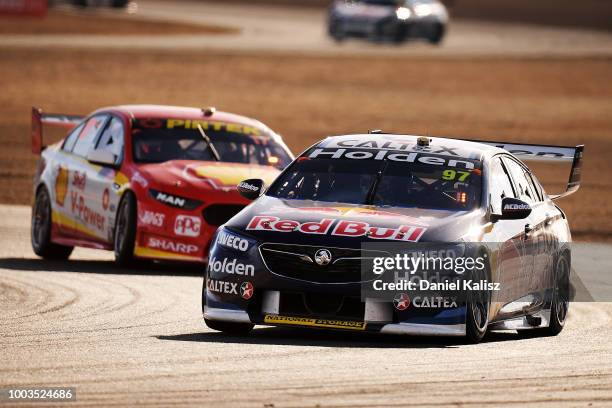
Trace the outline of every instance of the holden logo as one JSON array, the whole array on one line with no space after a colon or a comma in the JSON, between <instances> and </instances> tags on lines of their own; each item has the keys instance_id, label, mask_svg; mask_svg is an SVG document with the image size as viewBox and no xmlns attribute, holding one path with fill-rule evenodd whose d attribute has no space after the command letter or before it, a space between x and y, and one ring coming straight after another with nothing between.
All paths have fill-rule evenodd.
<instances>
[{"instance_id":1,"label":"holden logo","mask_svg":"<svg viewBox=\"0 0 612 408\"><path fill-rule=\"evenodd\" d=\"M251 282L243 282L240 287L240 294L242 298L246 300L250 299L253 296L254 288Z\"/></svg>"},{"instance_id":2,"label":"holden logo","mask_svg":"<svg viewBox=\"0 0 612 408\"><path fill-rule=\"evenodd\" d=\"M332 259L332 256L329 250L325 249L319 249L315 254L315 261L318 265L322 266L326 265L330 263Z\"/></svg>"},{"instance_id":3,"label":"holden logo","mask_svg":"<svg viewBox=\"0 0 612 408\"><path fill-rule=\"evenodd\" d=\"M406 310L409 307L410 303L410 299L406 293L400 293L395 296L393 300L393 304L396 309L400 311Z\"/></svg>"}]
</instances>

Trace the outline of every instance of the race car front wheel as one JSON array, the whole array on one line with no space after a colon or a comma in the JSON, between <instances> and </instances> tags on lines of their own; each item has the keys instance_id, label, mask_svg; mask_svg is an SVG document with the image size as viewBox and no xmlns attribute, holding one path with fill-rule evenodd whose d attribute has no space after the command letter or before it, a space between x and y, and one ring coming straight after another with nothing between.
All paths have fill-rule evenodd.
<instances>
[{"instance_id":1,"label":"race car front wheel","mask_svg":"<svg viewBox=\"0 0 612 408\"><path fill-rule=\"evenodd\" d=\"M34 205L32 210L31 231L31 242L33 250L35 254L45 259L64 260L68 259L74 247L55 244L51 241L51 228L52 224L51 207L51 203L49 194L45 187L41 187L36 194Z\"/></svg>"},{"instance_id":2,"label":"race car front wheel","mask_svg":"<svg viewBox=\"0 0 612 408\"><path fill-rule=\"evenodd\" d=\"M118 264L122 266L129 266L133 264L134 258L134 251L136 232L136 218L137 208L136 199L132 193L128 191L124 195L120 203L115 224L114 239L114 247L115 259Z\"/></svg>"},{"instance_id":3,"label":"race car front wheel","mask_svg":"<svg viewBox=\"0 0 612 408\"><path fill-rule=\"evenodd\" d=\"M220 321L214 320L204 319L207 326L212 329L215 330L232 335L243 336L248 335L255 325L247 323L240 323Z\"/></svg>"},{"instance_id":4,"label":"race car front wheel","mask_svg":"<svg viewBox=\"0 0 612 408\"><path fill-rule=\"evenodd\" d=\"M445 29L444 25L443 25L439 23L433 25L431 29L431 33L429 35L427 39L431 44L438 45L441 43L445 33Z\"/></svg>"}]
</instances>

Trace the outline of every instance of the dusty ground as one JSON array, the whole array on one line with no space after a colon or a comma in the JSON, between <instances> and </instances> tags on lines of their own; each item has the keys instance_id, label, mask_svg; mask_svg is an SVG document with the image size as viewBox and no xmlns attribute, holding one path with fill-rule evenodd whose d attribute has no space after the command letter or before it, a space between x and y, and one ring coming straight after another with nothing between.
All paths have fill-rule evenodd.
<instances>
[{"instance_id":1,"label":"dusty ground","mask_svg":"<svg viewBox=\"0 0 612 408\"><path fill-rule=\"evenodd\" d=\"M49 14L44 18L24 17L20 18L0 16L0 35L53 35L64 34L97 35L101 34L116 35L143 35L196 34L229 34L239 32L235 29L213 25L194 24L156 20L142 20L128 14L114 15L103 15L99 13L50 10Z\"/></svg>"},{"instance_id":2,"label":"dusty ground","mask_svg":"<svg viewBox=\"0 0 612 408\"><path fill-rule=\"evenodd\" d=\"M612 166L612 60L604 58L582 59L467 59L397 58L389 59L306 57L275 55L226 55L219 53L138 53L25 50L0 49L2 86L0 120L0 180L5 187L0 192L0 203L28 203L35 158L29 152L29 109L33 103L55 112L86 113L100 106L124 103L155 103L203 106L212 104L224 109L259 118L283 134L293 150L297 152L328 134L365 131L371 128L418 134L447 135L556 144L586 144L584 180L580 193L561 202L569 214L575 236L607 240L612 234L612 180L609 176ZM547 181L565 181L565 175L546 173L541 176Z\"/></svg>"}]
</instances>

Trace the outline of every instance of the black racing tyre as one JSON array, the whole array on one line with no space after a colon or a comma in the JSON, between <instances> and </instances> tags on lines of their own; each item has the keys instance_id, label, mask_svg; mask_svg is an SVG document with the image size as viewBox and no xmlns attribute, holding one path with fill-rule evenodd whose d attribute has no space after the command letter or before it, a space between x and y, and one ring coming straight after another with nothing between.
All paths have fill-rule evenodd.
<instances>
[{"instance_id":1,"label":"black racing tyre","mask_svg":"<svg viewBox=\"0 0 612 408\"><path fill-rule=\"evenodd\" d=\"M553 336L559 334L562 330L566 321L569 308L570 296L570 262L567 256L561 255L557 261L555 268L555 283L553 290L551 305L551 320L548 328L547 329L547 334Z\"/></svg>"},{"instance_id":2,"label":"black racing tyre","mask_svg":"<svg viewBox=\"0 0 612 408\"><path fill-rule=\"evenodd\" d=\"M436 45L439 45L444 37L445 32L445 28L443 24L438 23L433 26L433 27L431 32L427 39L429 43Z\"/></svg>"},{"instance_id":3,"label":"black racing tyre","mask_svg":"<svg viewBox=\"0 0 612 408\"><path fill-rule=\"evenodd\" d=\"M489 312L491 299L490 292L486 290L480 291L471 291L467 293L466 314L466 340L471 343L478 343L483 339L486 334L489 322ZM486 268L481 271L474 270L472 274L473 281L488 280L488 271Z\"/></svg>"},{"instance_id":4,"label":"black racing tyre","mask_svg":"<svg viewBox=\"0 0 612 408\"><path fill-rule=\"evenodd\" d=\"M60 260L64 260L68 259L73 250L73 247L56 244L51 241L51 232L52 220L51 203L49 193L45 187L41 187L37 192L32 210L31 229L31 243L34 253L44 259Z\"/></svg>"},{"instance_id":5,"label":"black racing tyre","mask_svg":"<svg viewBox=\"0 0 612 408\"><path fill-rule=\"evenodd\" d=\"M342 30L339 23L337 22L330 22L328 31L333 40L339 43L340 42L344 41L346 39L346 35Z\"/></svg>"},{"instance_id":6,"label":"black racing tyre","mask_svg":"<svg viewBox=\"0 0 612 408\"><path fill-rule=\"evenodd\" d=\"M132 192L128 191L123 196L119 206L115 223L114 236L114 251L116 263L122 266L130 266L134 264L134 250L136 234L136 228L137 206L136 198Z\"/></svg>"},{"instance_id":7,"label":"black racing tyre","mask_svg":"<svg viewBox=\"0 0 612 408\"><path fill-rule=\"evenodd\" d=\"M398 29L392 38L392 42L397 45L404 44L407 40L407 36L406 29L404 28L398 28Z\"/></svg>"},{"instance_id":8,"label":"black racing tyre","mask_svg":"<svg viewBox=\"0 0 612 408\"><path fill-rule=\"evenodd\" d=\"M570 294L570 262L567 256L563 255L557 259L555 266L554 275L555 280L552 290L552 296L550 304L550 308L551 312L549 326L540 328L520 330L518 332L521 337L537 337L556 336L562 331L566 321L569 308Z\"/></svg>"},{"instance_id":9,"label":"black racing tyre","mask_svg":"<svg viewBox=\"0 0 612 408\"><path fill-rule=\"evenodd\" d=\"M214 330L220 331L227 334L239 336L245 336L250 333L254 326L253 324L245 323L241 323L221 321L214 320L204 319L207 326Z\"/></svg>"}]
</instances>

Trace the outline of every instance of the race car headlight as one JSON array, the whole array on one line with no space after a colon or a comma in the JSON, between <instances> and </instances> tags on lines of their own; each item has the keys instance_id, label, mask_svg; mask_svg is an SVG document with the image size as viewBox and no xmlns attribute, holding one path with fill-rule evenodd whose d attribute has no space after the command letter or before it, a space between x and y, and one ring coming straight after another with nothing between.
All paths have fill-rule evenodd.
<instances>
[{"instance_id":1,"label":"race car headlight","mask_svg":"<svg viewBox=\"0 0 612 408\"><path fill-rule=\"evenodd\" d=\"M159 202L169 206L186 210L193 210L197 208L203 204L203 202L196 200L183 197L175 195L152 189L149 189L149 195L155 200Z\"/></svg>"},{"instance_id":2,"label":"race car headlight","mask_svg":"<svg viewBox=\"0 0 612 408\"><path fill-rule=\"evenodd\" d=\"M406 20L410 18L412 14L411 10L409 8L405 7L399 7L396 11L396 15L399 20Z\"/></svg>"}]
</instances>

